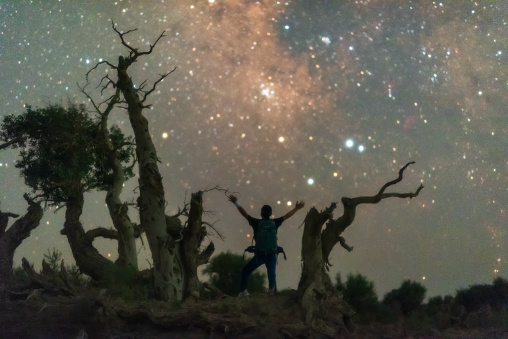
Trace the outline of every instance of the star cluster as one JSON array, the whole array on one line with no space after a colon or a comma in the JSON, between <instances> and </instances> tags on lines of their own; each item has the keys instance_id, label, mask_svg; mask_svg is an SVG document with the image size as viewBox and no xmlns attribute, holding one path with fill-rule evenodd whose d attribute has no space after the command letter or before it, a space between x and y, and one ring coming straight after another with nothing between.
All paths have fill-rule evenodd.
<instances>
[{"instance_id":1,"label":"star cluster","mask_svg":"<svg viewBox=\"0 0 508 339\"><path fill-rule=\"evenodd\" d=\"M287 212L298 199L321 210L342 196L374 195L384 183L395 178L399 169L408 161L415 161L395 191L411 192L422 183L426 187L415 200L389 199L373 206L360 205L354 224L343 234L355 248L350 254L337 247L332 253L333 273L359 272L373 280L380 295L398 286L405 277L425 284L429 295L448 294L471 284L491 282L494 276L508 277L507 224L508 188L508 118L507 7L503 1L476 2L386 1L163 1L121 1L93 2L33 1L0 3L0 115L21 113L26 105L38 106L70 100L87 103L76 84L85 82L85 73L103 59L114 62L126 52L111 27L110 17L120 30L139 29L126 36L131 47L148 48L163 31L167 31L150 56L140 59L131 72L136 86L176 67L176 71L158 85L150 99L153 108L145 112L158 150L169 212L174 214L191 192L219 186L236 192L249 213L256 217L262 204L271 204L277 217ZM228 250L239 253L250 243L250 228L222 193L212 191L205 195L205 209L215 212L205 216L225 235L226 241L214 240L218 252ZM300 245L304 212L300 212L280 228L279 240L290 258L278 266L279 287L296 287L300 271ZM46 249L54 247L71 257L67 243L59 233L63 216L47 211L43 223L19 249L16 258L26 257L37 262ZM5 149L0 153L1 209L21 214L25 208L21 195L27 190L14 167L17 152ZM88 194L83 223L86 227L109 226L103 191ZM119 109L112 118L126 133L131 133L126 113ZM114 246L105 240L96 242L102 253L114 257ZM126 184L125 199L133 199L137 183L134 179ZM99 67L95 73L99 80L108 69ZM140 263L149 256L141 245Z\"/></svg>"}]
</instances>

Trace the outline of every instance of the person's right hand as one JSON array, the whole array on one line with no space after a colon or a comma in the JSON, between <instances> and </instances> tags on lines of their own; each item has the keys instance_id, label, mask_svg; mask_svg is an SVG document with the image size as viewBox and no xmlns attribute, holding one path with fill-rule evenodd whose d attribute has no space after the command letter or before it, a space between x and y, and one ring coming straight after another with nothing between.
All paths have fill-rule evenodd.
<instances>
[{"instance_id":1,"label":"person's right hand","mask_svg":"<svg viewBox=\"0 0 508 339\"><path fill-rule=\"evenodd\" d=\"M295 205L295 209L299 210L300 209L304 207L305 204L302 200L301 202L297 201L296 201Z\"/></svg>"}]
</instances>

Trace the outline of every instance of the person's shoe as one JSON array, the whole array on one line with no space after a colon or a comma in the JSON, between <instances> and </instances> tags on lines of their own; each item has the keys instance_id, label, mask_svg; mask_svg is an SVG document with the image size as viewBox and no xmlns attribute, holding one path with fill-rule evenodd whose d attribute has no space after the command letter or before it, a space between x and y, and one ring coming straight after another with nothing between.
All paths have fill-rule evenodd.
<instances>
[{"instance_id":1,"label":"person's shoe","mask_svg":"<svg viewBox=\"0 0 508 339\"><path fill-rule=\"evenodd\" d=\"M245 291L240 292L238 296L238 298L249 298L250 295L248 291L247 290L243 290Z\"/></svg>"},{"instance_id":2,"label":"person's shoe","mask_svg":"<svg viewBox=\"0 0 508 339\"><path fill-rule=\"evenodd\" d=\"M268 291L268 295L271 296L275 296L277 293L275 288L270 289Z\"/></svg>"}]
</instances>

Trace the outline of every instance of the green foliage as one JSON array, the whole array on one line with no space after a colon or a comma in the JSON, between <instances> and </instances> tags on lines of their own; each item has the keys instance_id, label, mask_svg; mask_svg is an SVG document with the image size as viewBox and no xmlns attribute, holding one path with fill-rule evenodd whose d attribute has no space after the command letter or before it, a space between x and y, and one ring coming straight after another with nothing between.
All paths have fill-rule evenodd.
<instances>
[{"instance_id":1,"label":"green foliage","mask_svg":"<svg viewBox=\"0 0 508 339\"><path fill-rule=\"evenodd\" d=\"M419 283L412 281L408 280L404 280L401 286L397 289L395 289L386 294L383 300L383 304L392 307L401 311L403 315L407 316L421 305L425 297L426 292L426 288Z\"/></svg>"},{"instance_id":2,"label":"green foliage","mask_svg":"<svg viewBox=\"0 0 508 339\"><path fill-rule=\"evenodd\" d=\"M44 258L47 262L50 267L54 272L58 272L60 269L60 265L62 258L62 253L56 249L54 248L50 251L48 248L47 253L48 254L44 254Z\"/></svg>"},{"instance_id":3,"label":"green foliage","mask_svg":"<svg viewBox=\"0 0 508 339\"><path fill-rule=\"evenodd\" d=\"M508 307L508 281L500 277L499 277L494 280L492 285L482 284L484 285L473 285L466 289L458 290L455 298L455 302L460 305L464 306L467 312L477 311L483 305L487 304L494 309L499 310Z\"/></svg>"},{"instance_id":4,"label":"green foliage","mask_svg":"<svg viewBox=\"0 0 508 339\"><path fill-rule=\"evenodd\" d=\"M340 273L337 273L336 278L335 277L336 281L335 288L341 292L344 292L345 288L346 288L344 283L342 281Z\"/></svg>"},{"instance_id":5,"label":"green foliage","mask_svg":"<svg viewBox=\"0 0 508 339\"><path fill-rule=\"evenodd\" d=\"M229 252L223 252L212 258L210 262L204 270L203 273L208 274L210 277L209 282L226 294L233 296L238 295L242 269L248 261L242 256ZM266 275L258 272L253 272L249 279L248 289L250 293L262 292L266 290Z\"/></svg>"},{"instance_id":6,"label":"green foliage","mask_svg":"<svg viewBox=\"0 0 508 339\"><path fill-rule=\"evenodd\" d=\"M56 204L66 201L70 197L97 188L104 188L110 179L112 170L106 165L106 151L97 122L86 113L84 106L77 106L72 104L67 107L59 105L51 105L47 107L34 109L28 106L23 114L15 116L9 115L4 117L0 131L0 141L18 140L13 146L22 148L16 165L21 171L26 183L36 193L43 196L44 200ZM110 138L123 164L130 160L132 151L129 141L116 126L110 130ZM126 176L132 176L132 170L127 169Z\"/></svg>"},{"instance_id":7,"label":"green foliage","mask_svg":"<svg viewBox=\"0 0 508 339\"><path fill-rule=\"evenodd\" d=\"M109 295L113 297L128 301L146 301L149 297L149 295L152 296L149 290L149 282L141 279L137 279L137 271L131 267L120 267L113 264L105 276L104 280L95 283L102 287L107 289Z\"/></svg>"},{"instance_id":8,"label":"green foliage","mask_svg":"<svg viewBox=\"0 0 508 339\"><path fill-rule=\"evenodd\" d=\"M362 320L369 321L374 319L379 310L379 302L374 286L374 282L368 281L366 277L360 274L352 275L354 274L348 274L347 280L345 284L342 283L340 274L337 274L336 279L336 288L343 293L344 300L357 312Z\"/></svg>"},{"instance_id":9,"label":"green foliage","mask_svg":"<svg viewBox=\"0 0 508 339\"><path fill-rule=\"evenodd\" d=\"M19 267L14 268L13 273L13 284L16 285L21 285L30 283L30 280L26 272L22 267L18 266Z\"/></svg>"}]
</instances>

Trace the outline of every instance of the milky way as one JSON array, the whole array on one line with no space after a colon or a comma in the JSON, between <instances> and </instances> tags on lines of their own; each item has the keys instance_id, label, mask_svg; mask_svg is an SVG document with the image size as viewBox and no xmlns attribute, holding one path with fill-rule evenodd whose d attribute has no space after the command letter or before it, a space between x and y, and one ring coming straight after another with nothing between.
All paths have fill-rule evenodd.
<instances>
[{"instance_id":1,"label":"milky way","mask_svg":"<svg viewBox=\"0 0 508 339\"><path fill-rule=\"evenodd\" d=\"M149 98L153 108L146 113L161 162L169 214L175 213L192 192L220 186L236 193L250 214L257 216L263 203L272 204L276 216L285 214L296 200L305 200L306 208L282 225L278 239L288 255L288 261L278 260L278 288L297 287L300 272L301 224L308 207L323 209L344 196L374 195L406 162L415 161L392 191L413 192L421 183L426 187L415 200L387 199L376 205L359 205L355 222L343 235L354 248L350 254L338 246L331 254L332 274L361 273L374 282L379 296L396 287L406 278L418 281L428 289L428 296L450 294L471 284L490 283L496 275L508 278L508 136L508 34L506 1L473 2L384 1L9 1L0 3L0 115L23 113L25 105L39 106L71 100L87 103L76 83L85 84L85 73L103 59L116 63L118 56L128 54L111 27L111 18L120 30L139 29L126 37L131 47L147 48L166 30L152 54L138 61L131 74L137 86L177 67ZM205 193L206 218L225 236L225 241L213 238L218 252L229 250L240 254L250 242L248 225L220 190ZM43 253L54 247L72 261L66 238L59 234L64 213L47 210L42 223L16 252L16 266L24 255L38 266ZM22 214L26 207L21 195L28 190L15 167L16 150L4 150L0 152L1 210ZM111 227L103 192L88 193L82 222L87 229L98 226ZM112 118L127 134L132 132L125 112L119 109ZM102 254L115 258L115 244L105 241L95 241ZM135 200L137 179L127 182L123 198ZM148 250L140 244L140 266L147 267ZM94 70L95 81L106 74L106 66ZM91 94L100 100L100 90Z\"/></svg>"}]
</instances>

